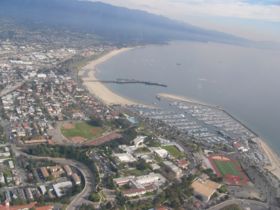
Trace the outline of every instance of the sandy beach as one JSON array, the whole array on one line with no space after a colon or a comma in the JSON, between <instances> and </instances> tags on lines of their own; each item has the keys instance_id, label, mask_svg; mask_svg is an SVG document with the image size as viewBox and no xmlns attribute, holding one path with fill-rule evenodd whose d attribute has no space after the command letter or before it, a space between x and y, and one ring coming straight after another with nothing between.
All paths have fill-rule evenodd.
<instances>
[{"instance_id":1,"label":"sandy beach","mask_svg":"<svg viewBox=\"0 0 280 210\"><path fill-rule=\"evenodd\" d=\"M259 138L258 137L258 142L257 142L259 146L263 151L268 158L270 162L271 163L266 166L266 169L276 176L280 181L280 158L268 145L265 141Z\"/></svg>"},{"instance_id":2,"label":"sandy beach","mask_svg":"<svg viewBox=\"0 0 280 210\"><path fill-rule=\"evenodd\" d=\"M88 90L103 102L108 105L133 105L137 104L137 103L124 97L120 96L113 92L101 82L91 82L88 80L98 80L95 75L97 65L98 65L106 61L119 54L127 51L133 49L131 48L124 48L120 49L116 49L97 59L92 61L85 66L79 71L79 75L83 82L83 83Z\"/></svg>"}]
</instances>

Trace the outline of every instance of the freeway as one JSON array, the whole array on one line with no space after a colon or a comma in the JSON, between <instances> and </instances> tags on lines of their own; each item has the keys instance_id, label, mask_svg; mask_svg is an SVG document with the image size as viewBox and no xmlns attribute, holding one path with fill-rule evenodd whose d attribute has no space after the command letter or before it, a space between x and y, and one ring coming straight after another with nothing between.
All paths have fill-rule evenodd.
<instances>
[{"instance_id":1,"label":"freeway","mask_svg":"<svg viewBox=\"0 0 280 210\"><path fill-rule=\"evenodd\" d=\"M83 190L73 198L69 204L66 208L66 210L74 210L76 209L83 204L87 204L91 203L91 202L87 200L87 199L91 193L92 192L94 191L94 182L93 184L94 177L90 170L89 171L88 167L81 163L77 161L63 158L42 157L41 157L29 155L18 150L14 148L13 148L17 156L22 155L29 158L36 160L47 160L52 161L59 164L66 165L70 165L78 169L84 178L85 182L85 185Z\"/></svg>"},{"instance_id":2,"label":"freeway","mask_svg":"<svg viewBox=\"0 0 280 210\"><path fill-rule=\"evenodd\" d=\"M8 87L0 92L0 97L2 97L16 90L22 86L26 81L22 81L24 82L19 82L14 85L15 86Z\"/></svg>"}]
</instances>

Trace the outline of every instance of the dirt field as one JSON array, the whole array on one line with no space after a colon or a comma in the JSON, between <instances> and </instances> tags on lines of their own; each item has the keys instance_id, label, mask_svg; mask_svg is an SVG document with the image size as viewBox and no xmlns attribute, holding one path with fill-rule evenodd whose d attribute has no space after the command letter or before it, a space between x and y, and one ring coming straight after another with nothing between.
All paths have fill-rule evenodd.
<instances>
[{"instance_id":1,"label":"dirt field","mask_svg":"<svg viewBox=\"0 0 280 210\"><path fill-rule=\"evenodd\" d=\"M86 142L84 141L88 141L84 138L80 137L73 137L69 139L73 142L72 143L76 144L80 144Z\"/></svg>"},{"instance_id":2,"label":"dirt field","mask_svg":"<svg viewBox=\"0 0 280 210\"><path fill-rule=\"evenodd\" d=\"M97 146L105 143L108 142L121 138L122 136L121 134L114 132L113 132L109 134L98 138L86 143L86 145Z\"/></svg>"},{"instance_id":3,"label":"dirt field","mask_svg":"<svg viewBox=\"0 0 280 210\"><path fill-rule=\"evenodd\" d=\"M73 123L67 122L63 124L63 129L67 130L72 129L76 128L75 127L75 125Z\"/></svg>"}]
</instances>

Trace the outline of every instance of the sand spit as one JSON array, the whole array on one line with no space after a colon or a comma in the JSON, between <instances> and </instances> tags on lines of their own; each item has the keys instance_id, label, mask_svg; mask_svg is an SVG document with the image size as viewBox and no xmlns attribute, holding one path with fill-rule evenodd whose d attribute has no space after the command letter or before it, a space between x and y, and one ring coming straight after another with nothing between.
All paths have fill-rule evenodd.
<instances>
[{"instance_id":1,"label":"sand spit","mask_svg":"<svg viewBox=\"0 0 280 210\"><path fill-rule=\"evenodd\" d=\"M156 97L163 98L164 98L168 100L174 100L187 102L191 103L198 104L211 107L220 108L217 106L212 106L214 105L204 103L194 99L183 96L176 95L172 94L164 93L160 93L156 95L158 96Z\"/></svg>"}]
</instances>

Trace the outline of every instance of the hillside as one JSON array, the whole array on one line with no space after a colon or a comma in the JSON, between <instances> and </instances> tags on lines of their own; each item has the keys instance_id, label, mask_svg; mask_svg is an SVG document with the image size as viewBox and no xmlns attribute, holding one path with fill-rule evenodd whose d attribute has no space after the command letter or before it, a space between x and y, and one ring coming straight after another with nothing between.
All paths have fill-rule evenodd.
<instances>
[{"instance_id":1,"label":"hillside","mask_svg":"<svg viewBox=\"0 0 280 210\"><path fill-rule=\"evenodd\" d=\"M213 41L240 44L245 44L247 40L223 33L207 30L201 28L171 20L165 17L151 14L146 12L118 7L98 2L91 2L72 0L0 0L0 17L4 18L8 18L32 29L36 29L40 27L44 26L84 33L93 33L108 41L119 43L153 43L166 42L172 40L186 40L209 41Z\"/></svg>"}]
</instances>

